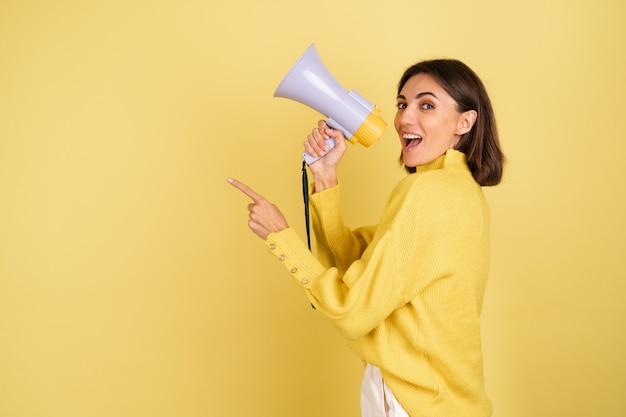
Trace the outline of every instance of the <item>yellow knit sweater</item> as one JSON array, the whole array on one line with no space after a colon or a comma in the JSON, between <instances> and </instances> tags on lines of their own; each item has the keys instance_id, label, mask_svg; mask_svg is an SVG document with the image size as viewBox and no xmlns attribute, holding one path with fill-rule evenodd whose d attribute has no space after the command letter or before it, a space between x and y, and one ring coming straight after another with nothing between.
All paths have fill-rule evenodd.
<instances>
[{"instance_id":1,"label":"yellow knit sweater","mask_svg":"<svg viewBox=\"0 0 626 417\"><path fill-rule=\"evenodd\" d=\"M352 350L365 361L380 368L385 380L398 400L412 417L485 417L491 415L491 406L484 389L479 319L489 267L489 211L481 188L471 176L463 153L451 149L441 157L400 181L392 192L378 225L351 230L343 223L339 202L340 185L312 195L311 204L319 259L315 258L295 231L291 228L269 235L266 245L305 290L313 305L336 325Z\"/></svg>"}]
</instances>

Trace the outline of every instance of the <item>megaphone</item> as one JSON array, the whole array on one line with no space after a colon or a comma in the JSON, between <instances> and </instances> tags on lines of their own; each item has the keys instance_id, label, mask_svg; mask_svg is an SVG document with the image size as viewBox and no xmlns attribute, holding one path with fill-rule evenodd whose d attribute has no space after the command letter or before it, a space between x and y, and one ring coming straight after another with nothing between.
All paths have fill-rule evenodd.
<instances>
[{"instance_id":1,"label":"megaphone","mask_svg":"<svg viewBox=\"0 0 626 417\"><path fill-rule=\"evenodd\" d=\"M302 103L324 115L328 119L327 123L331 128L341 130L345 138L352 143L359 143L368 147L380 137L388 124L379 116L380 112L379 108L368 101L354 90L348 92L334 78L326 68L319 57L315 44L312 44L297 61L278 86L274 93L274 97L287 98ZM308 165L319 159L311 156L306 151L301 154ZM330 151L335 145L334 139L330 138L327 142Z\"/></svg>"}]
</instances>

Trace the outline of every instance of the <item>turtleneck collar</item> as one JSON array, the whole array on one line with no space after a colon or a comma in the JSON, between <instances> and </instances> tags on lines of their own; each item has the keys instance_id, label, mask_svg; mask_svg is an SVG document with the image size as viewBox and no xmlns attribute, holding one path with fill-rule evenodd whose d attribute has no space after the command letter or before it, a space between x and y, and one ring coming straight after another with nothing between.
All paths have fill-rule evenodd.
<instances>
[{"instance_id":1,"label":"turtleneck collar","mask_svg":"<svg viewBox=\"0 0 626 417\"><path fill-rule=\"evenodd\" d=\"M416 167L416 173L422 172L441 169L446 168L459 168L467 170L468 169L466 155L458 150L453 149L449 149L439 157L428 164L422 165Z\"/></svg>"}]
</instances>

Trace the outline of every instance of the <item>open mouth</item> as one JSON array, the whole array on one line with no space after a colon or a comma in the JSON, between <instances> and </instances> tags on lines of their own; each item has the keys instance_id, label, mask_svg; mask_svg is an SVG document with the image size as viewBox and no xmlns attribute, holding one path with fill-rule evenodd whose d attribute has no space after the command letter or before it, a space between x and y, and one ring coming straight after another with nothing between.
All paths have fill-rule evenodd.
<instances>
[{"instance_id":1,"label":"open mouth","mask_svg":"<svg viewBox=\"0 0 626 417\"><path fill-rule=\"evenodd\" d=\"M403 137L405 150L410 150L416 147L421 143L422 139L422 137L418 135L414 134L404 134Z\"/></svg>"}]
</instances>

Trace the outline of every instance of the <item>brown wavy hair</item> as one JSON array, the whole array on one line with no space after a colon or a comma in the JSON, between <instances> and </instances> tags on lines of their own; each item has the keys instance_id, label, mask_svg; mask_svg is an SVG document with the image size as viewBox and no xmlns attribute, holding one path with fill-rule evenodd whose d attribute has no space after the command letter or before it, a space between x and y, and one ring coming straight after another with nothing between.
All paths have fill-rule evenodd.
<instances>
[{"instance_id":1,"label":"brown wavy hair","mask_svg":"<svg viewBox=\"0 0 626 417\"><path fill-rule=\"evenodd\" d=\"M471 110L477 111L477 119L470 131L462 135L455 149L466 154L469 168L476 182L483 186L493 186L499 184L502 178L505 159L500 146L496 123L491 101L482 82L473 70L461 61L453 59L434 59L420 62L406 69L399 82L398 89L398 95L407 81L415 75L423 73L432 76L457 103L457 110L461 113ZM412 173L416 172L416 168L405 166L407 172ZM403 163L402 154L399 161Z\"/></svg>"}]
</instances>

